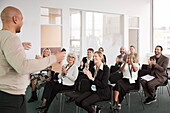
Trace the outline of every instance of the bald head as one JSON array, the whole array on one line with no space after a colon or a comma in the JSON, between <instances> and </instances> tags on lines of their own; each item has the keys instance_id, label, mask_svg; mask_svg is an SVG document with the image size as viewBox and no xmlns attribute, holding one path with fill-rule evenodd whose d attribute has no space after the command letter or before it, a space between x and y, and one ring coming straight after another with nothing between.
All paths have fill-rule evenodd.
<instances>
[{"instance_id":1,"label":"bald head","mask_svg":"<svg viewBox=\"0 0 170 113\"><path fill-rule=\"evenodd\" d=\"M9 29L7 30L12 29L14 29L12 30L16 32L16 33L20 32L20 28L21 28L23 23L22 20L23 19L22 14L20 10L14 7L10 6L6 7L1 13L1 18L3 25L3 29Z\"/></svg>"},{"instance_id":2,"label":"bald head","mask_svg":"<svg viewBox=\"0 0 170 113\"><path fill-rule=\"evenodd\" d=\"M120 53L123 54L126 52L125 47L123 45L120 49Z\"/></svg>"},{"instance_id":3,"label":"bald head","mask_svg":"<svg viewBox=\"0 0 170 113\"><path fill-rule=\"evenodd\" d=\"M15 16L22 16L22 15L19 9L16 8L11 6L9 6L5 8L1 13L1 18L2 22L7 22L12 21L12 17Z\"/></svg>"}]
</instances>

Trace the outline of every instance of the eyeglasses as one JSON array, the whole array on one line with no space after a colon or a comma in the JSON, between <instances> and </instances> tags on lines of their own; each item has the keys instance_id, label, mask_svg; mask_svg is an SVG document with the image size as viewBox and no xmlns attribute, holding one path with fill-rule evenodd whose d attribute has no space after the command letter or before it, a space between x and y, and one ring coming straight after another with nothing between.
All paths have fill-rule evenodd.
<instances>
[{"instance_id":1,"label":"eyeglasses","mask_svg":"<svg viewBox=\"0 0 170 113\"><path fill-rule=\"evenodd\" d=\"M74 57L69 55L68 57L70 58L74 58Z\"/></svg>"}]
</instances>

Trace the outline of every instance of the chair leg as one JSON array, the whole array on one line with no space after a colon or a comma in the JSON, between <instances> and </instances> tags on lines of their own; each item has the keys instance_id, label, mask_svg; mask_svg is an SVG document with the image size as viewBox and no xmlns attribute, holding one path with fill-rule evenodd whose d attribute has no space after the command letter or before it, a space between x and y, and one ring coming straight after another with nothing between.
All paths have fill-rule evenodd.
<instances>
[{"instance_id":1,"label":"chair leg","mask_svg":"<svg viewBox=\"0 0 170 113\"><path fill-rule=\"evenodd\" d=\"M59 113L62 113L62 107L63 95L61 92L60 94L59 103L60 101L59 108Z\"/></svg>"},{"instance_id":2,"label":"chair leg","mask_svg":"<svg viewBox=\"0 0 170 113\"><path fill-rule=\"evenodd\" d=\"M140 92L138 92L140 99L143 109L144 111L144 106L142 100L142 96L141 98Z\"/></svg>"},{"instance_id":3,"label":"chair leg","mask_svg":"<svg viewBox=\"0 0 170 113\"><path fill-rule=\"evenodd\" d=\"M169 87L170 86L166 85L169 96L170 98L170 94Z\"/></svg>"},{"instance_id":4,"label":"chair leg","mask_svg":"<svg viewBox=\"0 0 170 113\"><path fill-rule=\"evenodd\" d=\"M62 113L64 113L64 109L65 99L65 94L63 94L62 97L63 98L62 101Z\"/></svg>"},{"instance_id":5,"label":"chair leg","mask_svg":"<svg viewBox=\"0 0 170 113\"><path fill-rule=\"evenodd\" d=\"M160 90L158 86L158 88L157 91L158 89L157 93L158 97L157 95L158 99L158 106L159 108L159 103L160 97L159 90Z\"/></svg>"},{"instance_id":6,"label":"chair leg","mask_svg":"<svg viewBox=\"0 0 170 113\"><path fill-rule=\"evenodd\" d=\"M76 113L80 113L80 109L77 105L76 108Z\"/></svg>"},{"instance_id":7,"label":"chair leg","mask_svg":"<svg viewBox=\"0 0 170 113\"><path fill-rule=\"evenodd\" d=\"M126 105L128 105L128 102L126 96L125 97Z\"/></svg>"},{"instance_id":8,"label":"chair leg","mask_svg":"<svg viewBox=\"0 0 170 113\"><path fill-rule=\"evenodd\" d=\"M99 106L95 105L94 104L95 109L95 113L97 113L97 107Z\"/></svg>"},{"instance_id":9,"label":"chair leg","mask_svg":"<svg viewBox=\"0 0 170 113\"><path fill-rule=\"evenodd\" d=\"M128 102L129 106L128 104L129 107L129 113L130 113L130 92L129 95L129 101L128 99L129 103Z\"/></svg>"}]
</instances>

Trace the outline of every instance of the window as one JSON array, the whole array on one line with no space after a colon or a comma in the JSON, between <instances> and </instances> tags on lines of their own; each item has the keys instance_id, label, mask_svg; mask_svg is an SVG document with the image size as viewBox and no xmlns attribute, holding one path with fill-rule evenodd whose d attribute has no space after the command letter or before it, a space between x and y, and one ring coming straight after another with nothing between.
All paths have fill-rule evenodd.
<instances>
[{"instance_id":1,"label":"window","mask_svg":"<svg viewBox=\"0 0 170 113\"><path fill-rule=\"evenodd\" d=\"M139 39L139 17L129 17L128 20L129 30L128 28L129 34L129 48L131 45L135 46L135 49L138 54L139 54L139 46L138 48L139 45L139 41L138 43Z\"/></svg>"},{"instance_id":2,"label":"window","mask_svg":"<svg viewBox=\"0 0 170 113\"><path fill-rule=\"evenodd\" d=\"M168 13L170 9L169 5L170 3L170 1L168 0L153 0L153 48L154 50L155 46L160 45L164 48L164 51L165 53L169 53L170 51L170 15Z\"/></svg>"},{"instance_id":3,"label":"window","mask_svg":"<svg viewBox=\"0 0 170 113\"><path fill-rule=\"evenodd\" d=\"M61 19L61 9L51 8L41 7L40 14L41 14L40 16L41 32L41 51L44 48L50 48L52 52L53 52L57 51L61 49L61 30L62 26Z\"/></svg>"},{"instance_id":4,"label":"window","mask_svg":"<svg viewBox=\"0 0 170 113\"><path fill-rule=\"evenodd\" d=\"M85 47L86 49L90 47L94 48L95 51L98 50L99 47L103 47L104 49L104 54L106 55L107 59L107 64L113 64L116 58L116 57L119 53L119 49L114 49L117 48L121 48L119 47L123 45L122 25L121 27L122 21L122 17L121 15L104 13L94 12L85 12L85 40L86 38L85 45L86 43Z\"/></svg>"},{"instance_id":5,"label":"window","mask_svg":"<svg viewBox=\"0 0 170 113\"><path fill-rule=\"evenodd\" d=\"M71 30L70 35L71 33L70 42L70 52L77 54L75 55L80 55L80 47L81 33L81 11L77 10L70 10L70 22Z\"/></svg>"},{"instance_id":6,"label":"window","mask_svg":"<svg viewBox=\"0 0 170 113\"><path fill-rule=\"evenodd\" d=\"M97 12L89 11L75 10L71 9L73 10L70 10L71 20L71 28L70 48L72 51L76 51L82 56L80 51L83 51L82 55L86 55L86 50L91 47L96 51L97 51L99 47L103 47L105 51L104 50L104 54L106 54L107 59L107 63L113 64L116 57L119 53L119 50L115 49L116 48L121 48L119 47L123 45L123 36L122 19L122 15L117 14L113 14Z\"/></svg>"}]
</instances>

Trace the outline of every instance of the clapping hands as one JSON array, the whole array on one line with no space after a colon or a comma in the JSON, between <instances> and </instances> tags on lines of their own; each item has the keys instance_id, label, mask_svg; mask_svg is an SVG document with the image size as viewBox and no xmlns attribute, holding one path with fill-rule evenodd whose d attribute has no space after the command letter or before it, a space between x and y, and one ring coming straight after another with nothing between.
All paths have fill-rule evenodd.
<instances>
[{"instance_id":1,"label":"clapping hands","mask_svg":"<svg viewBox=\"0 0 170 113\"><path fill-rule=\"evenodd\" d=\"M87 75L90 80L91 80L95 79L93 78L91 72L89 70L85 70L85 68L83 71L85 75Z\"/></svg>"},{"instance_id":2,"label":"clapping hands","mask_svg":"<svg viewBox=\"0 0 170 113\"><path fill-rule=\"evenodd\" d=\"M67 71L65 66L62 66L62 74L63 76L67 74Z\"/></svg>"}]
</instances>

